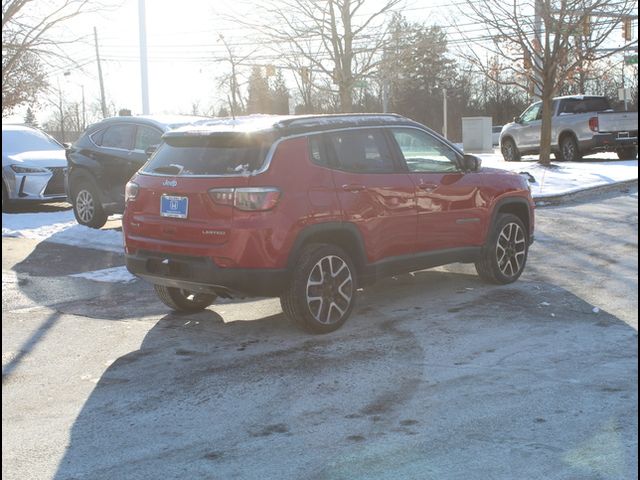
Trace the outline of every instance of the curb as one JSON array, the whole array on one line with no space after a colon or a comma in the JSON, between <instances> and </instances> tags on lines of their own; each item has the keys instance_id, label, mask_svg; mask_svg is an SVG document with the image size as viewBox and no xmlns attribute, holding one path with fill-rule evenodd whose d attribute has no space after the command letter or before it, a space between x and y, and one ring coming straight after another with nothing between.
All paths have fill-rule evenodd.
<instances>
[{"instance_id":1,"label":"curb","mask_svg":"<svg viewBox=\"0 0 640 480\"><path fill-rule=\"evenodd\" d=\"M597 194L605 193L627 189L633 187L638 187L638 179L632 179L613 183L589 187L576 191L564 194L534 198L535 205L538 207L551 206L561 204L565 202L584 199Z\"/></svg>"}]
</instances>

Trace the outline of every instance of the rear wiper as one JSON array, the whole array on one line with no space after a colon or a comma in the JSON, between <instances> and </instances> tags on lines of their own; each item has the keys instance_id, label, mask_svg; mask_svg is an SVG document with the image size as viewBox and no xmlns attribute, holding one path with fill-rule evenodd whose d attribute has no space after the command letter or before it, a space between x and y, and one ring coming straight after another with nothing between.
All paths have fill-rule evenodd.
<instances>
[{"instance_id":1,"label":"rear wiper","mask_svg":"<svg viewBox=\"0 0 640 480\"><path fill-rule=\"evenodd\" d=\"M184 166L176 164L169 164L171 165L161 166L154 169L153 170L154 173L172 174L176 175L180 174L184 169Z\"/></svg>"}]
</instances>

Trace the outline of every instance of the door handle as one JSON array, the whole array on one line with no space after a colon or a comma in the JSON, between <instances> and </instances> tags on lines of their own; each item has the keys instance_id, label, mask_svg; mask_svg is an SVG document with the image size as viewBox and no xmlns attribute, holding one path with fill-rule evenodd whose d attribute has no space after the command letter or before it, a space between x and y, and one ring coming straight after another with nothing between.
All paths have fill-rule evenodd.
<instances>
[{"instance_id":1,"label":"door handle","mask_svg":"<svg viewBox=\"0 0 640 480\"><path fill-rule=\"evenodd\" d=\"M422 190L430 192L431 191L435 190L438 186L437 184L419 184L418 187Z\"/></svg>"},{"instance_id":2,"label":"door handle","mask_svg":"<svg viewBox=\"0 0 640 480\"><path fill-rule=\"evenodd\" d=\"M360 192L366 190L366 186L362 185L350 184L341 185L343 190L355 193Z\"/></svg>"}]
</instances>

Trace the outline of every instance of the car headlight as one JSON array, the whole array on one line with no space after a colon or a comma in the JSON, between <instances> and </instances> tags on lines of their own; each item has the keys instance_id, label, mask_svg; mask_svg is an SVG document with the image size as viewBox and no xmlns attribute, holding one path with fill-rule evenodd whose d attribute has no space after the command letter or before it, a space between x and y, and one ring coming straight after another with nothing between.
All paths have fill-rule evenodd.
<instances>
[{"instance_id":1,"label":"car headlight","mask_svg":"<svg viewBox=\"0 0 640 480\"><path fill-rule=\"evenodd\" d=\"M35 173L50 173L49 171L43 168L35 167L27 167L16 165L10 165L10 168L16 173L22 174Z\"/></svg>"}]
</instances>

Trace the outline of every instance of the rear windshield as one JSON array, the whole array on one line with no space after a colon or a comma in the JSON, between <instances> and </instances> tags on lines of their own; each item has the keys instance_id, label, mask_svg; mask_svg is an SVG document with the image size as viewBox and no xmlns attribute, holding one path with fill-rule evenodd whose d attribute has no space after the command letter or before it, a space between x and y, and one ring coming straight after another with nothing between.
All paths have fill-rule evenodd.
<instances>
[{"instance_id":1,"label":"rear windshield","mask_svg":"<svg viewBox=\"0 0 640 480\"><path fill-rule=\"evenodd\" d=\"M174 175L225 175L240 174L258 170L263 164L272 142L269 138L235 134L231 135L167 137L141 171L147 173Z\"/></svg>"},{"instance_id":2,"label":"rear windshield","mask_svg":"<svg viewBox=\"0 0 640 480\"><path fill-rule=\"evenodd\" d=\"M560 113L572 114L577 113L597 112L611 109L608 99L604 97L590 97L582 99L564 99L560 108Z\"/></svg>"}]
</instances>

